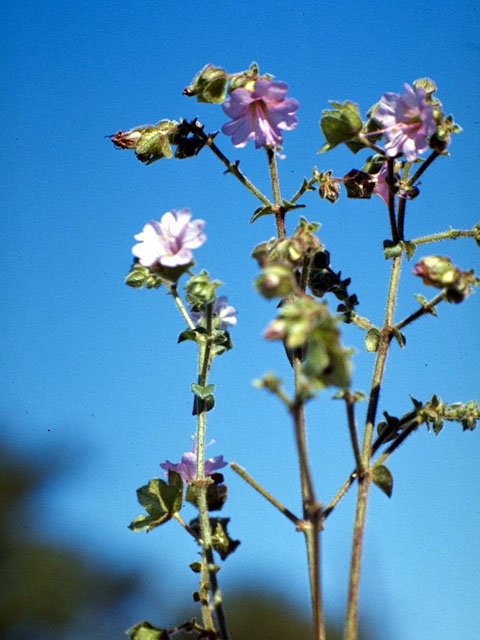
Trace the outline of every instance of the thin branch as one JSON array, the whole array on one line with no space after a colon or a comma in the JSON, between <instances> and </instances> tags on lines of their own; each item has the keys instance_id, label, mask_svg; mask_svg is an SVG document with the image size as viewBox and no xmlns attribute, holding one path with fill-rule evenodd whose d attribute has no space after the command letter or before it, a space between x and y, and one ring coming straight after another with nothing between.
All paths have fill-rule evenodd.
<instances>
[{"instance_id":1,"label":"thin branch","mask_svg":"<svg viewBox=\"0 0 480 640\"><path fill-rule=\"evenodd\" d=\"M394 330L400 330L414 321L420 317L426 314L432 314L433 309L443 300L445 300L445 291L443 291L429 301L424 304L416 311L400 322L395 325Z\"/></svg>"},{"instance_id":2,"label":"thin branch","mask_svg":"<svg viewBox=\"0 0 480 640\"><path fill-rule=\"evenodd\" d=\"M242 468L236 462L231 462L230 467L252 487L257 491L268 501L290 520L294 523L297 528L301 526L302 520L296 516L282 504L256 481Z\"/></svg>"},{"instance_id":3,"label":"thin branch","mask_svg":"<svg viewBox=\"0 0 480 640\"><path fill-rule=\"evenodd\" d=\"M480 228L474 228L470 230L466 230L450 229L446 231L417 238L409 241L416 246L440 241L448 239L453 239L471 237L480 242Z\"/></svg>"},{"instance_id":4,"label":"thin branch","mask_svg":"<svg viewBox=\"0 0 480 640\"><path fill-rule=\"evenodd\" d=\"M203 139L205 143L227 168L229 173L235 176L253 195L265 205L269 206L272 205L271 201L242 173L238 167L238 162L234 163L230 162L228 159L217 146L214 141L215 135L209 134L207 135L202 129L198 128L195 131L195 135L197 135Z\"/></svg>"}]
</instances>

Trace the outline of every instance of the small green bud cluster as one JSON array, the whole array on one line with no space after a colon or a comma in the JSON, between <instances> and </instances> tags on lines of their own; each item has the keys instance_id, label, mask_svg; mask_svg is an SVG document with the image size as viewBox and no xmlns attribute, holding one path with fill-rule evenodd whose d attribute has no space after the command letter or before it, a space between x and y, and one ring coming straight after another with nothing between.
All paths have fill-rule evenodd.
<instances>
[{"instance_id":1,"label":"small green bud cluster","mask_svg":"<svg viewBox=\"0 0 480 640\"><path fill-rule=\"evenodd\" d=\"M253 62L248 70L243 71L232 74L228 74L224 69L208 64L198 72L191 83L183 90L183 94L189 97L196 97L198 102L219 104L225 101L227 94L231 94L236 88L245 88L249 89L258 79L271 79L274 77L270 74L264 74L260 76L258 64Z\"/></svg>"},{"instance_id":2,"label":"small green bud cluster","mask_svg":"<svg viewBox=\"0 0 480 640\"><path fill-rule=\"evenodd\" d=\"M270 240L259 245L253 250L252 255L262 268L262 274L255 280L255 285L260 294L269 299L276 297L284 298L292 294L301 294L298 284L296 273L299 268L308 263L315 252L322 248L320 241L314 234L319 229L319 224L309 222L302 217L298 226L291 237Z\"/></svg>"},{"instance_id":3,"label":"small green bud cluster","mask_svg":"<svg viewBox=\"0 0 480 640\"><path fill-rule=\"evenodd\" d=\"M303 366L303 372L316 387L321 388L332 385L344 388L348 387L350 376L350 352L342 348L340 342L340 333L337 326L339 320L330 314L326 304L315 301L312 297L305 295L281 306L278 317L271 322L263 334L265 338L273 340L280 339L284 341L286 348L291 350L302 349L305 353L305 360Z\"/></svg>"},{"instance_id":4,"label":"small green bud cluster","mask_svg":"<svg viewBox=\"0 0 480 640\"><path fill-rule=\"evenodd\" d=\"M475 276L473 270L467 271L463 271L454 265L448 257L434 256L428 256L420 260L414 267L413 273L421 277L424 284L445 290L445 297L448 302L458 303L462 301L466 298L473 292L473 287L479 285L480 281Z\"/></svg>"},{"instance_id":5,"label":"small green bud cluster","mask_svg":"<svg viewBox=\"0 0 480 640\"><path fill-rule=\"evenodd\" d=\"M211 304L215 301L216 295L216 289L223 284L221 281L215 280L211 280L207 271L203 270L198 274L193 276L185 283L186 298L193 311L202 312L206 304Z\"/></svg>"}]
</instances>

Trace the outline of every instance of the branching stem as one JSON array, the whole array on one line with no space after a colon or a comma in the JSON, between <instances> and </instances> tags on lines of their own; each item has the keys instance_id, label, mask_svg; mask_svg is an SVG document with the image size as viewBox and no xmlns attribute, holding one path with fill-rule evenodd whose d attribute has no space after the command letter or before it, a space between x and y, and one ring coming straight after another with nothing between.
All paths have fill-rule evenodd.
<instances>
[{"instance_id":1,"label":"branching stem","mask_svg":"<svg viewBox=\"0 0 480 640\"><path fill-rule=\"evenodd\" d=\"M384 323L381 331L379 345L372 380L361 454L363 474L358 476L358 486L355 519L353 536L348 594L345 633L345 640L357 640L358 634L358 601L361 563L367 504L371 480L370 467L370 462L372 451L372 439L382 380L389 346L392 338L394 309L397 295L402 255L393 258L391 272Z\"/></svg>"}]
</instances>

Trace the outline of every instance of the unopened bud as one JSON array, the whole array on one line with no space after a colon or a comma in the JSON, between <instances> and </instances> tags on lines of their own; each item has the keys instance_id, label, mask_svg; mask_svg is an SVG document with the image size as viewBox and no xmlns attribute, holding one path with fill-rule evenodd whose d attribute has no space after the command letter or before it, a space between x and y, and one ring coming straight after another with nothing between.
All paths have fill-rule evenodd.
<instances>
[{"instance_id":1,"label":"unopened bud","mask_svg":"<svg viewBox=\"0 0 480 640\"><path fill-rule=\"evenodd\" d=\"M211 64L207 64L195 77L190 85L183 90L183 94L191 97L196 96L198 101L204 103L221 103L225 101L226 88L228 77L225 71L221 68L216 67Z\"/></svg>"},{"instance_id":2,"label":"unopened bud","mask_svg":"<svg viewBox=\"0 0 480 640\"><path fill-rule=\"evenodd\" d=\"M420 260L413 269L413 273L421 277L424 284L438 288L445 289L445 294L447 301L451 302L458 303L465 299L473 290L473 286L478 286L479 281L474 275L473 270L467 271L462 271L452 263L448 257L433 256L429 256Z\"/></svg>"},{"instance_id":3,"label":"unopened bud","mask_svg":"<svg viewBox=\"0 0 480 640\"><path fill-rule=\"evenodd\" d=\"M296 287L296 282L291 269L285 266L277 264L273 264L264 268L260 276L255 281L255 286L261 295L268 299L276 297L284 298L292 293Z\"/></svg>"}]
</instances>

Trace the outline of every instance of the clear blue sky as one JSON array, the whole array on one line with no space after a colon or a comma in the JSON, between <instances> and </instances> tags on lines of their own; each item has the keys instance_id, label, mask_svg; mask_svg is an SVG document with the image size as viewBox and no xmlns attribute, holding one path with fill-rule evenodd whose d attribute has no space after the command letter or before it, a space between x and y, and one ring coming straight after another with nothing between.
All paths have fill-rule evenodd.
<instances>
[{"instance_id":1,"label":"clear blue sky","mask_svg":"<svg viewBox=\"0 0 480 640\"><path fill-rule=\"evenodd\" d=\"M209 130L219 130L225 119L220 107L200 105L180 93L207 61L237 72L256 60L262 69L289 83L289 95L300 100L298 129L285 135L285 159L280 166L283 193L292 194L314 165L340 176L364 162L343 149L318 157L323 140L317 122L329 100L354 100L364 113L385 91L401 92L403 83L426 75L437 81L439 98L465 130L451 142L451 157L438 160L422 179L421 196L408 207L407 234L413 237L453 227L470 228L478 221L479 111L479 10L476 2L330 3L280 2L72 2L18 2L4 8L1 31L3 173L1 202L3 306L2 415L7 441L28 455L56 453L64 469L37 500L38 528L53 538L95 550L113 563L139 566L189 599L196 580L187 565L195 559L195 549L174 522L148 535L131 533L125 526L141 511L134 490L159 473L159 462L179 459L194 429L189 386L195 376L195 352L192 343L175 344L182 320L163 291L133 291L122 280L130 265L133 234L169 209L187 206L206 221L207 243L195 253L198 265L226 283L222 291L239 310L239 326L232 331L235 349L216 361L211 381L217 384L217 407L209 416L209 436L217 440L210 452L238 462L294 511L300 509L290 421L274 399L251 387L251 381L269 369L288 377L288 365L278 345L264 343L260 334L275 311L274 304L259 300L251 285L258 269L248 255L255 244L275 234L270 217L247 224L257 203L205 150L197 159L141 165L130 152L115 151L105 135L161 119L199 116ZM419 431L390 461L396 484L391 501L375 490L369 507L361 600L365 614L389 640L473 640L480 625L480 593L478 432L465 433L454 423L439 435ZM409 394L426 401L435 391L448 403L480 396L478 326L480 294L461 304L440 306L438 318L424 318L407 330L407 349L392 348L380 409L398 416L409 409ZM243 581L256 587L272 583L295 603L308 602L303 542L295 530L229 471L227 475L232 534L243 542L221 571L226 597ZM343 199L333 206L312 194L305 198L307 218L322 222L320 237L332 254L333 266L349 276L361 302L360 312L381 323L389 267L380 251L389 228L383 203ZM318 496L328 502L353 465L342 408L327 391L309 411L310 439ZM325 597L330 613L340 616L344 606L354 492L329 520L324 536ZM218 136L220 147L265 189L269 188L262 153L250 148L235 150L227 138ZM480 253L472 240L437 245L422 253L448 255L462 267L480 269ZM356 347L354 388L368 390L372 357L362 352L360 331L348 327L343 342ZM406 267L403 272L398 319L416 308L412 293L430 294Z\"/></svg>"}]
</instances>

